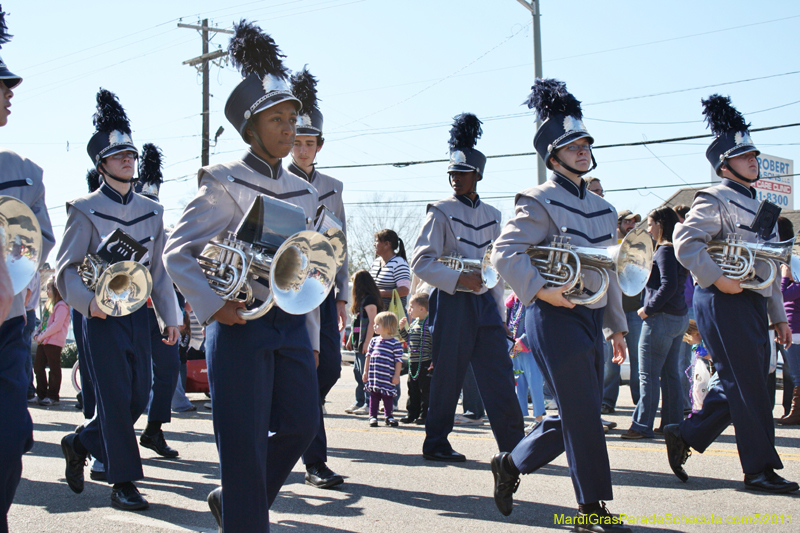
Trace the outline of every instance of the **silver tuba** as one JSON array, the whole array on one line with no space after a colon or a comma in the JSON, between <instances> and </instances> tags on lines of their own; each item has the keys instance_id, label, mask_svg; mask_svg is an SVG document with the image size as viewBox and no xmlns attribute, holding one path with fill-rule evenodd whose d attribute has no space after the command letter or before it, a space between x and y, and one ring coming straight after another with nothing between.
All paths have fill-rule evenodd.
<instances>
[{"instance_id":1,"label":"silver tuba","mask_svg":"<svg viewBox=\"0 0 800 533\"><path fill-rule=\"evenodd\" d=\"M24 203L16 198L8 196L0 196L0 247L2 247L2 257L6 265L12 285L12 289L15 295L21 292L30 283L37 271L41 257L42 241L41 229L38 221L31 209Z\"/></svg>"},{"instance_id":2,"label":"silver tuba","mask_svg":"<svg viewBox=\"0 0 800 533\"><path fill-rule=\"evenodd\" d=\"M643 290L649 277L652 266L653 248L652 239L644 228L635 228L629 232L620 244L604 248L582 247L569 244L569 237L555 236L549 246L531 246L526 251L530 258L532 264L546 281L545 287L568 287L563 296L568 300L578 305L591 305L601 300L608 290L609 282L608 270L615 273L623 293L629 296L634 296ZM583 278L584 271L596 272L601 278L601 287L592 294L586 294Z\"/></svg>"},{"instance_id":3,"label":"silver tuba","mask_svg":"<svg viewBox=\"0 0 800 533\"><path fill-rule=\"evenodd\" d=\"M102 259L99 255L90 253L78 268L78 272L85 286L91 291L95 293L95 299L99 308L109 316L119 317L128 315L140 309L147 301L151 293L153 284L149 270L143 265L136 261L122 261L110 264Z\"/></svg>"},{"instance_id":4,"label":"silver tuba","mask_svg":"<svg viewBox=\"0 0 800 533\"><path fill-rule=\"evenodd\" d=\"M492 245L490 244L487 248L482 259L467 259L460 255L456 254L446 255L435 260L460 273L476 273L480 274L483 284L487 289L491 289L496 286L499 281L499 274L491 262ZM459 284L456 288L457 291L466 292L474 292Z\"/></svg>"},{"instance_id":5,"label":"silver tuba","mask_svg":"<svg viewBox=\"0 0 800 533\"><path fill-rule=\"evenodd\" d=\"M236 232L231 232L221 241L211 241L197 259L211 288L224 300L242 302L249 306L256 302L252 284L260 283L270 288L269 296L254 308L238 311L239 316L245 320L253 320L262 317L275 305L290 314L300 315L310 312L322 303L333 285L337 266L337 256L346 254L346 244L342 238L343 251L336 253L329 237L324 234L305 230L306 220L301 208L261 195L254 202Z\"/></svg>"},{"instance_id":6,"label":"silver tuba","mask_svg":"<svg viewBox=\"0 0 800 533\"><path fill-rule=\"evenodd\" d=\"M800 275L800 247L796 243L796 238L781 242L773 243L753 243L743 241L741 235L731 232L724 241L709 241L707 250L708 254L722 270L724 275L732 279L741 281L741 287L746 289L759 290L766 288L773 282L777 274L778 268L775 261L787 264L792 267L792 274L797 282ZM756 268L757 263L764 263L767 267L769 272L766 278L762 279L756 275Z\"/></svg>"}]
</instances>

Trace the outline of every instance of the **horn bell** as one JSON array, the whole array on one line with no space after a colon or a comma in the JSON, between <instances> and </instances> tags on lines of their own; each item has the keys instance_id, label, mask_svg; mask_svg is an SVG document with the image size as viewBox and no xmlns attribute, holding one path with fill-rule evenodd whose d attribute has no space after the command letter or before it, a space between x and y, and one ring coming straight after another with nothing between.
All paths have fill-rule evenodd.
<instances>
[{"instance_id":1,"label":"horn bell","mask_svg":"<svg viewBox=\"0 0 800 533\"><path fill-rule=\"evenodd\" d=\"M19 294L30 282L38 270L42 246L42 238L40 224L32 211L24 202L9 196L0 196L0 246L2 246L4 260L10 277L14 294Z\"/></svg>"},{"instance_id":2,"label":"horn bell","mask_svg":"<svg viewBox=\"0 0 800 533\"><path fill-rule=\"evenodd\" d=\"M95 297L99 308L109 316L119 317L128 315L138 310L145 304L151 293L153 284L150 273L146 267L135 261L122 261L108 266L98 280L95 292Z\"/></svg>"},{"instance_id":3,"label":"horn bell","mask_svg":"<svg viewBox=\"0 0 800 533\"><path fill-rule=\"evenodd\" d=\"M653 240L645 228L639 227L630 231L618 246L615 261L619 284L624 294L628 296L638 295L645 287L649 278L653 261Z\"/></svg>"},{"instance_id":4,"label":"horn bell","mask_svg":"<svg viewBox=\"0 0 800 533\"><path fill-rule=\"evenodd\" d=\"M301 231L287 239L274 254L270 272L270 288L276 305L289 314L301 315L310 312L323 303L333 285L337 267L336 256L327 236L313 231Z\"/></svg>"}]
</instances>

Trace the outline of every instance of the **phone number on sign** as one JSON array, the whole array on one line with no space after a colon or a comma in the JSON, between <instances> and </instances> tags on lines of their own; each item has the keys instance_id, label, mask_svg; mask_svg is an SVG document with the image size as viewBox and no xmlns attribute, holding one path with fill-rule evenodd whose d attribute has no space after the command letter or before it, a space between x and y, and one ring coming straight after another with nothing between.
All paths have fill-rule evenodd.
<instances>
[{"instance_id":1,"label":"phone number on sign","mask_svg":"<svg viewBox=\"0 0 800 533\"><path fill-rule=\"evenodd\" d=\"M676 515L668 514L662 515L632 516L620 514L619 519L627 525L651 525L655 524L664 525L758 525L791 525L791 514L773 514L755 513L747 516L736 516L700 515Z\"/></svg>"}]
</instances>

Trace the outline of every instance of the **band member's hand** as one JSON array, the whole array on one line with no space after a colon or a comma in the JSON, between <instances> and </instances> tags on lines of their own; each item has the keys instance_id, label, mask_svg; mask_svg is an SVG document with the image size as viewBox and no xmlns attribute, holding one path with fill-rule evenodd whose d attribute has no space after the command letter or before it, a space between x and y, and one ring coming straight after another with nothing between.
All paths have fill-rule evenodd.
<instances>
[{"instance_id":1,"label":"band member's hand","mask_svg":"<svg viewBox=\"0 0 800 533\"><path fill-rule=\"evenodd\" d=\"M314 357L315 363L315 368L318 368L319 366L319 351L317 350L313 350Z\"/></svg>"},{"instance_id":2,"label":"band member's hand","mask_svg":"<svg viewBox=\"0 0 800 533\"><path fill-rule=\"evenodd\" d=\"M95 298L92 298L90 304L90 308L89 308L91 316L96 318L105 319L107 318L107 314L100 309L97 303Z\"/></svg>"},{"instance_id":3,"label":"band member's hand","mask_svg":"<svg viewBox=\"0 0 800 533\"><path fill-rule=\"evenodd\" d=\"M337 300L336 303L338 322L338 328L340 332L344 331L347 322L346 301L341 300Z\"/></svg>"},{"instance_id":4,"label":"band member's hand","mask_svg":"<svg viewBox=\"0 0 800 533\"><path fill-rule=\"evenodd\" d=\"M627 355L627 348L623 333L621 332L616 332L611 336L610 340L612 344L613 354L612 362L619 365L623 364Z\"/></svg>"},{"instance_id":5,"label":"band member's hand","mask_svg":"<svg viewBox=\"0 0 800 533\"><path fill-rule=\"evenodd\" d=\"M776 337L776 342L783 345L787 348L792 344L792 332L787 323L788 322L779 322L774 325Z\"/></svg>"},{"instance_id":6,"label":"band member's hand","mask_svg":"<svg viewBox=\"0 0 800 533\"><path fill-rule=\"evenodd\" d=\"M11 310L14 298L13 286L4 261L0 266L0 323L4 322ZM2 259L2 252L0 252L0 259Z\"/></svg>"},{"instance_id":7,"label":"band member's hand","mask_svg":"<svg viewBox=\"0 0 800 533\"><path fill-rule=\"evenodd\" d=\"M482 278L478 273L474 272L464 272L459 275L458 284L474 292L480 291L483 285Z\"/></svg>"},{"instance_id":8,"label":"band member's hand","mask_svg":"<svg viewBox=\"0 0 800 533\"><path fill-rule=\"evenodd\" d=\"M166 328L167 338L162 338L162 342L170 346L174 345L179 341L180 335L177 327L173 326L169 326Z\"/></svg>"},{"instance_id":9,"label":"band member's hand","mask_svg":"<svg viewBox=\"0 0 800 533\"><path fill-rule=\"evenodd\" d=\"M567 284L561 287L544 287L539 290L536 295L536 298L548 303L554 306L561 307L574 308L576 304L566 299L563 294L568 288Z\"/></svg>"},{"instance_id":10,"label":"band member's hand","mask_svg":"<svg viewBox=\"0 0 800 533\"><path fill-rule=\"evenodd\" d=\"M721 292L729 294L737 294L742 292L741 282L737 280L734 280L723 275L718 278L714 283L714 284Z\"/></svg>"},{"instance_id":11,"label":"band member's hand","mask_svg":"<svg viewBox=\"0 0 800 533\"><path fill-rule=\"evenodd\" d=\"M402 317L399 322L399 328L401 329L405 329L407 324L407 320L406 317Z\"/></svg>"},{"instance_id":12,"label":"band member's hand","mask_svg":"<svg viewBox=\"0 0 800 533\"><path fill-rule=\"evenodd\" d=\"M644 307L641 308L637 310L637 315L643 320L647 319L648 317L644 309Z\"/></svg>"},{"instance_id":13,"label":"band member's hand","mask_svg":"<svg viewBox=\"0 0 800 533\"><path fill-rule=\"evenodd\" d=\"M213 316L213 318L222 324L229 326L236 324L244 325L246 321L238 315L238 309L245 309L245 304L242 302L227 301Z\"/></svg>"}]
</instances>

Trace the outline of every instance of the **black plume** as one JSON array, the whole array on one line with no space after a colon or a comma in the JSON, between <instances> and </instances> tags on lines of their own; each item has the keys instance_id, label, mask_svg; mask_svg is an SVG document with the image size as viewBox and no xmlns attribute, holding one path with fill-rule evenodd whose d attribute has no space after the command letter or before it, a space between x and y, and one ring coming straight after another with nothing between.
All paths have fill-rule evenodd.
<instances>
[{"instance_id":1,"label":"black plume","mask_svg":"<svg viewBox=\"0 0 800 533\"><path fill-rule=\"evenodd\" d=\"M302 70L292 75L291 80L292 91L295 97L299 99L302 105L303 112L309 112L313 109L318 108L318 103L316 85L318 81L308 70L305 65Z\"/></svg>"},{"instance_id":2,"label":"black plume","mask_svg":"<svg viewBox=\"0 0 800 533\"><path fill-rule=\"evenodd\" d=\"M463 113L454 117L454 122L450 132L451 136L449 142L450 147L454 149L472 148L476 145L477 141L482 135L481 121L474 114L468 113Z\"/></svg>"},{"instance_id":3,"label":"black plume","mask_svg":"<svg viewBox=\"0 0 800 533\"><path fill-rule=\"evenodd\" d=\"M96 169L92 168L91 170L87 171L86 178L88 189L90 193L96 191L100 187L101 183L101 175Z\"/></svg>"},{"instance_id":4,"label":"black plume","mask_svg":"<svg viewBox=\"0 0 800 533\"><path fill-rule=\"evenodd\" d=\"M100 88L97 94L97 110L93 117L93 122L97 131L120 131L129 135L131 134L130 124L124 109L121 105L116 95L106 89Z\"/></svg>"},{"instance_id":5,"label":"black plume","mask_svg":"<svg viewBox=\"0 0 800 533\"><path fill-rule=\"evenodd\" d=\"M155 145L151 143L145 143L142 148L142 152L139 165L139 180L144 183L150 183L159 185L163 182L162 167L162 151Z\"/></svg>"},{"instance_id":6,"label":"black plume","mask_svg":"<svg viewBox=\"0 0 800 533\"><path fill-rule=\"evenodd\" d=\"M9 42L13 36L7 33L7 26L5 21L5 17L6 13L2 11L2 6L0 6L0 49L4 43L5 44Z\"/></svg>"},{"instance_id":7,"label":"black plume","mask_svg":"<svg viewBox=\"0 0 800 533\"><path fill-rule=\"evenodd\" d=\"M553 114L562 114L571 116L581 119L582 113L580 102L572 94L568 92L565 83L555 79L545 79L537 78L532 88L532 91L525 103L529 109L535 109L539 119L543 121L548 119Z\"/></svg>"},{"instance_id":8,"label":"black plume","mask_svg":"<svg viewBox=\"0 0 800 533\"><path fill-rule=\"evenodd\" d=\"M289 70L283 65L282 58L287 57L282 54L274 40L268 35L262 32L259 26L242 19L239 23L234 25L235 34L231 39L228 46L228 51L235 68L239 69L244 78L253 72L261 79L268 73L278 77L286 78Z\"/></svg>"},{"instance_id":9,"label":"black plume","mask_svg":"<svg viewBox=\"0 0 800 533\"><path fill-rule=\"evenodd\" d=\"M749 129L750 124L746 123L743 115L732 106L730 97L725 97L718 94L713 94L707 99L700 101L704 107L703 112L705 119L713 134L718 135L730 131L745 131Z\"/></svg>"}]
</instances>

